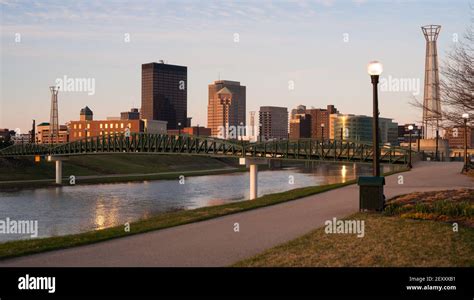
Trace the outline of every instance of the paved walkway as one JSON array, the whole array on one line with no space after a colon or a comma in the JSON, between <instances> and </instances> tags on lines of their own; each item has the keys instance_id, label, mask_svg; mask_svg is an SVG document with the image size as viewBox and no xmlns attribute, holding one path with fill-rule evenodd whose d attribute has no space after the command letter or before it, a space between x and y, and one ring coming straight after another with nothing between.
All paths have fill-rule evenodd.
<instances>
[{"instance_id":1,"label":"paved walkway","mask_svg":"<svg viewBox=\"0 0 474 300\"><path fill-rule=\"evenodd\" d=\"M293 239L323 225L325 221L334 217L342 218L358 211L358 185L351 185L343 188L276 205L222 217L210 220L108 241L95 244L12 259L0 262L0 266L225 266L261 252L266 249ZM418 191L426 191L463 188L474 188L474 181L466 176L459 174L463 163L419 162L412 171L393 175L387 178L385 193L388 198L398 195ZM237 221L240 225L240 232L235 233L232 228ZM404 184L400 186L397 182L399 175L404 176Z\"/></svg>"}]
</instances>

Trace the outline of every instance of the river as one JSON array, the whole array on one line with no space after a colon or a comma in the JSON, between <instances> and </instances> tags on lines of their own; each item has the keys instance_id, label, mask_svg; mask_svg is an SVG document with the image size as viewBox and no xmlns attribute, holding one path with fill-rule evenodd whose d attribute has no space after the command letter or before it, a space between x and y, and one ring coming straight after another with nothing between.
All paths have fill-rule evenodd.
<instances>
[{"instance_id":1,"label":"river","mask_svg":"<svg viewBox=\"0 0 474 300\"><path fill-rule=\"evenodd\" d=\"M191 209L245 200L249 198L249 172L229 174L188 177L181 184L178 179L121 183L82 185L28 189L10 192L0 191L0 220L31 220L38 221L38 238L71 234L101 229L152 216L159 213L183 209ZM319 163L309 167L305 167L260 171L258 175L258 196L280 192L302 187L323 185L343 182L355 179L358 175L371 175L371 166L362 164L327 164ZM31 235L0 234L0 242L27 238ZM398 166L385 165L384 171L391 171Z\"/></svg>"}]
</instances>

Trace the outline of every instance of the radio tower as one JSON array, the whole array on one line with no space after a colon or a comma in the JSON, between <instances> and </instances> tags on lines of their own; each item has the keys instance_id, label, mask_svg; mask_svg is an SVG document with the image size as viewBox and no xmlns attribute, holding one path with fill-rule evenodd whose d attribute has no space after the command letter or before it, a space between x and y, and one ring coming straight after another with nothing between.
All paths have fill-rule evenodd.
<instances>
[{"instance_id":1,"label":"radio tower","mask_svg":"<svg viewBox=\"0 0 474 300\"><path fill-rule=\"evenodd\" d=\"M249 136L253 138L254 136L255 138L255 111L250 111L250 131L251 131L249 135Z\"/></svg>"},{"instance_id":2,"label":"radio tower","mask_svg":"<svg viewBox=\"0 0 474 300\"><path fill-rule=\"evenodd\" d=\"M58 112L58 108L57 95L60 87L50 86L51 96L51 103L50 124L50 143L54 145L54 138L59 144L59 131Z\"/></svg>"},{"instance_id":3,"label":"radio tower","mask_svg":"<svg viewBox=\"0 0 474 300\"><path fill-rule=\"evenodd\" d=\"M425 139L438 138L439 134L439 122L441 118L440 90L438 66L437 45L436 43L441 27L440 25L427 25L421 27L426 41L425 75L424 84L423 116L424 136Z\"/></svg>"}]
</instances>

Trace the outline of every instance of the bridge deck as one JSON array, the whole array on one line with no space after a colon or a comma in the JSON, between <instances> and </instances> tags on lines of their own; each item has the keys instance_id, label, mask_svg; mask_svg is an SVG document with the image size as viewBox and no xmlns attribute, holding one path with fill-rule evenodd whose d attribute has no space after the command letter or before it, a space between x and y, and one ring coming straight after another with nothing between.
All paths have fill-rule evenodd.
<instances>
[{"instance_id":1,"label":"bridge deck","mask_svg":"<svg viewBox=\"0 0 474 300\"><path fill-rule=\"evenodd\" d=\"M0 151L0 157L33 156L66 156L92 154L137 153L162 154L179 154L212 156L243 157L278 159L347 161L370 162L374 153L371 144L352 141L328 140L318 140L304 139L293 141L275 141L255 143L239 142L206 137L182 136L139 133L141 134L132 134L128 137L121 135L98 136L86 138L69 143L48 145L42 144L19 144L8 147ZM380 160L385 163L407 163L407 150L399 147L385 147L381 147Z\"/></svg>"}]
</instances>

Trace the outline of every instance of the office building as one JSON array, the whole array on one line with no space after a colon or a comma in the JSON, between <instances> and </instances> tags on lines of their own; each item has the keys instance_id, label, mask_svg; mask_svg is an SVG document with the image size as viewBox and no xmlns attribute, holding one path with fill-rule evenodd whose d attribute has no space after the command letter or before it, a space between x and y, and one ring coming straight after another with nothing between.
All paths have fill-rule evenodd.
<instances>
[{"instance_id":1,"label":"office building","mask_svg":"<svg viewBox=\"0 0 474 300\"><path fill-rule=\"evenodd\" d=\"M266 106L261 106L259 113L259 122L260 126L259 131L260 140L273 140L288 139L288 111L286 107Z\"/></svg>"},{"instance_id":2,"label":"office building","mask_svg":"<svg viewBox=\"0 0 474 300\"><path fill-rule=\"evenodd\" d=\"M300 105L296 108L291 111L290 126L290 138L292 139L303 138L320 139L324 138L325 139L329 138L329 121L330 115L338 113L338 110L332 105L327 105L326 109L318 108L312 108L308 109L305 105ZM309 137L307 134L308 126L308 122L310 122L309 127L310 132Z\"/></svg>"},{"instance_id":3,"label":"office building","mask_svg":"<svg viewBox=\"0 0 474 300\"><path fill-rule=\"evenodd\" d=\"M39 124L38 124L36 128L36 143L41 144L51 144L50 123L48 122L43 122ZM54 137L54 143L67 143L69 140L68 129L67 125L59 125L59 137Z\"/></svg>"},{"instance_id":4,"label":"office building","mask_svg":"<svg viewBox=\"0 0 474 300\"><path fill-rule=\"evenodd\" d=\"M306 106L302 105L298 105L297 108L291 110L290 120L291 119L292 119L296 117L296 115L298 115L305 114L306 112Z\"/></svg>"},{"instance_id":5,"label":"office building","mask_svg":"<svg viewBox=\"0 0 474 300\"><path fill-rule=\"evenodd\" d=\"M5 128L6 129L0 129L0 140L7 141L11 140L10 139L10 130Z\"/></svg>"},{"instance_id":6,"label":"office building","mask_svg":"<svg viewBox=\"0 0 474 300\"><path fill-rule=\"evenodd\" d=\"M326 109L317 108L306 109L304 113L311 115L311 138L314 139L328 138L329 134L329 116L332 114L337 114L338 110L332 105L327 105Z\"/></svg>"},{"instance_id":7,"label":"office building","mask_svg":"<svg viewBox=\"0 0 474 300\"><path fill-rule=\"evenodd\" d=\"M290 132L289 136L290 140L295 140L305 138L310 138L311 136L311 115L303 113L299 114L293 114L293 116L290 120Z\"/></svg>"},{"instance_id":8,"label":"office building","mask_svg":"<svg viewBox=\"0 0 474 300\"><path fill-rule=\"evenodd\" d=\"M173 135L179 135L177 134L186 135L199 136L204 137L211 136L211 130L212 129L201 126L194 126L190 127L186 127L179 130L179 129L168 130L168 134Z\"/></svg>"},{"instance_id":9,"label":"office building","mask_svg":"<svg viewBox=\"0 0 474 300\"><path fill-rule=\"evenodd\" d=\"M143 130L145 133L152 134L167 134L167 123L166 121L154 120L150 120L144 119L140 121L144 122L143 123Z\"/></svg>"},{"instance_id":10,"label":"office building","mask_svg":"<svg viewBox=\"0 0 474 300\"><path fill-rule=\"evenodd\" d=\"M246 121L246 87L241 85L240 82L224 80L217 80L208 86L208 122L207 127L211 129L211 136L228 139L236 139L241 136L246 135L245 131Z\"/></svg>"},{"instance_id":11,"label":"office building","mask_svg":"<svg viewBox=\"0 0 474 300\"><path fill-rule=\"evenodd\" d=\"M338 140L342 139L364 143L372 143L372 128L373 118L368 116L348 114L331 114L329 118L329 138ZM382 144L398 145L398 124L392 121L392 119L386 118L379 118L380 140Z\"/></svg>"},{"instance_id":12,"label":"office building","mask_svg":"<svg viewBox=\"0 0 474 300\"><path fill-rule=\"evenodd\" d=\"M154 62L142 65L142 92L141 115L141 119L167 121L167 125L168 129L178 129L178 123L187 124L187 67Z\"/></svg>"},{"instance_id":13,"label":"office building","mask_svg":"<svg viewBox=\"0 0 474 300\"><path fill-rule=\"evenodd\" d=\"M138 109L136 108L131 108L131 110L126 112L121 112L120 120L135 120L140 119L140 114Z\"/></svg>"},{"instance_id":14,"label":"office building","mask_svg":"<svg viewBox=\"0 0 474 300\"><path fill-rule=\"evenodd\" d=\"M112 120L94 120L92 111L87 107L81 109L79 121L70 121L68 125L69 129L69 140L73 141L82 139L86 137L105 136L124 134L128 129L130 133L135 133L144 132L144 121L137 119L120 119L120 118Z\"/></svg>"}]
</instances>

